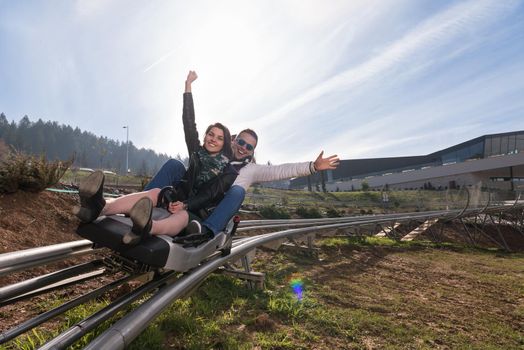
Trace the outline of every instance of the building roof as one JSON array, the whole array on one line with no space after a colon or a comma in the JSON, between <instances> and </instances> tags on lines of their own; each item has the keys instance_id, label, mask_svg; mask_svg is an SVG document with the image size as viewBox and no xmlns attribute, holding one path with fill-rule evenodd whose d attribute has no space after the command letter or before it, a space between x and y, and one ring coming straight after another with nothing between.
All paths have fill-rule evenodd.
<instances>
[{"instance_id":1,"label":"building roof","mask_svg":"<svg viewBox=\"0 0 524 350\"><path fill-rule=\"evenodd\" d=\"M524 130L510 132L484 135L449 147L426 155L414 156L355 159L341 160L337 169L332 171L328 177L331 180L348 180L356 177L360 178L372 175L381 175L390 172L399 172L416 168L421 168L427 166L436 166L443 165L442 156L461 150L480 143L484 143L487 138L492 138L516 135L524 135ZM291 187L301 187L307 185L307 178L303 177L291 180ZM315 182L320 180L320 176L318 173L311 176Z\"/></svg>"}]
</instances>

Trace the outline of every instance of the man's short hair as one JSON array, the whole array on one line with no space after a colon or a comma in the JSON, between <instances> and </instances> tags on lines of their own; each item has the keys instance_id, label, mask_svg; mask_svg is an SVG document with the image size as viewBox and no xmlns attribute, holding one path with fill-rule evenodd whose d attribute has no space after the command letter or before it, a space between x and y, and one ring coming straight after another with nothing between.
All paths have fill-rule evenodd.
<instances>
[{"instance_id":1,"label":"man's short hair","mask_svg":"<svg viewBox=\"0 0 524 350\"><path fill-rule=\"evenodd\" d=\"M248 128L241 131L236 135L234 135L234 138L242 133L247 133L254 137L258 144L258 136L255 131L249 128Z\"/></svg>"}]
</instances>

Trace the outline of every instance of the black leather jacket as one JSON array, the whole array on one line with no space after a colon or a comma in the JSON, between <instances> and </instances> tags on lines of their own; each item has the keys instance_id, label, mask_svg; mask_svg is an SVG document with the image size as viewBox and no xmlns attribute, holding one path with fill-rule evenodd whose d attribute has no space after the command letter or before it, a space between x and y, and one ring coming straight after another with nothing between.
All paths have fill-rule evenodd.
<instances>
[{"instance_id":1,"label":"black leather jacket","mask_svg":"<svg viewBox=\"0 0 524 350\"><path fill-rule=\"evenodd\" d=\"M196 214L202 218L206 218L214 207L216 207L223 198L225 194L234 182L238 174L238 172L233 167L229 166L224 172L205 183L199 188L198 192L184 201L186 204L188 210Z\"/></svg>"},{"instance_id":2,"label":"black leather jacket","mask_svg":"<svg viewBox=\"0 0 524 350\"><path fill-rule=\"evenodd\" d=\"M188 169L179 184L175 187L177 191L177 199L184 202L187 206L187 209L203 218L207 217L209 210L217 205L223 199L224 195L234 182L239 172L229 164L223 172L202 185L197 190L194 186L197 174L199 173L201 166L200 160L197 153L201 146L195 121L194 105L191 93L184 93L183 98L183 114L182 116L186 143L190 157Z\"/></svg>"}]
</instances>

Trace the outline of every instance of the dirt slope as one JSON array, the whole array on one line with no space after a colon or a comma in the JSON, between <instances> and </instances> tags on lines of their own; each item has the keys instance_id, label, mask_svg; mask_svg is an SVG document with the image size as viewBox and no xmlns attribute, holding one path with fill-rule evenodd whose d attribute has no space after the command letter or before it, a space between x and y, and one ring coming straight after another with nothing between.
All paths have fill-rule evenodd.
<instances>
[{"instance_id":1,"label":"dirt slope","mask_svg":"<svg viewBox=\"0 0 524 350\"><path fill-rule=\"evenodd\" d=\"M71 241L80 239L74 232L78 223L71 213L71 208L78 201L77 196L69 194L54 193L46 191L39 193L18 192L13 194L0 194L0 253Z\"/></svg>"}]
</instances>

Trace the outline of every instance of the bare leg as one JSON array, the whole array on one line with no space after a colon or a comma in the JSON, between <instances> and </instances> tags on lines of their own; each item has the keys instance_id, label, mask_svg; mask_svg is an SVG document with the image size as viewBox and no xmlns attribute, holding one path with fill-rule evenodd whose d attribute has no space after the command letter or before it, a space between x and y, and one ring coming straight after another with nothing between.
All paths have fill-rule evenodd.
<instances>
[{"instance_id":1,"label":"bare leg","mask_svg":"<svg viewBox=\"0 0 524 350\"><path fill-rule=\"evenodd\" d=\"M156 206L158 195L161 189L155 188L150 190L142 192L135 193L127 195L114 199L105 201L107 202L100 215L128 214L135 203L139 200L144 197L149 197L153 202L153 206Z\"/></svg>"},{"instance_id":2,"label":"bare leg","mask_svg":"<svg viewBox=\"0 0 524 350\"><path fill-rule=\"evenodd\" d=\"M157 221L153 220L152 227L150 233L153 235L164 234L174 236L181 232L187 225L189 217L188 213L184 210L183 210L171 215L167 218Z\"/></svg>"}]
</instances>

